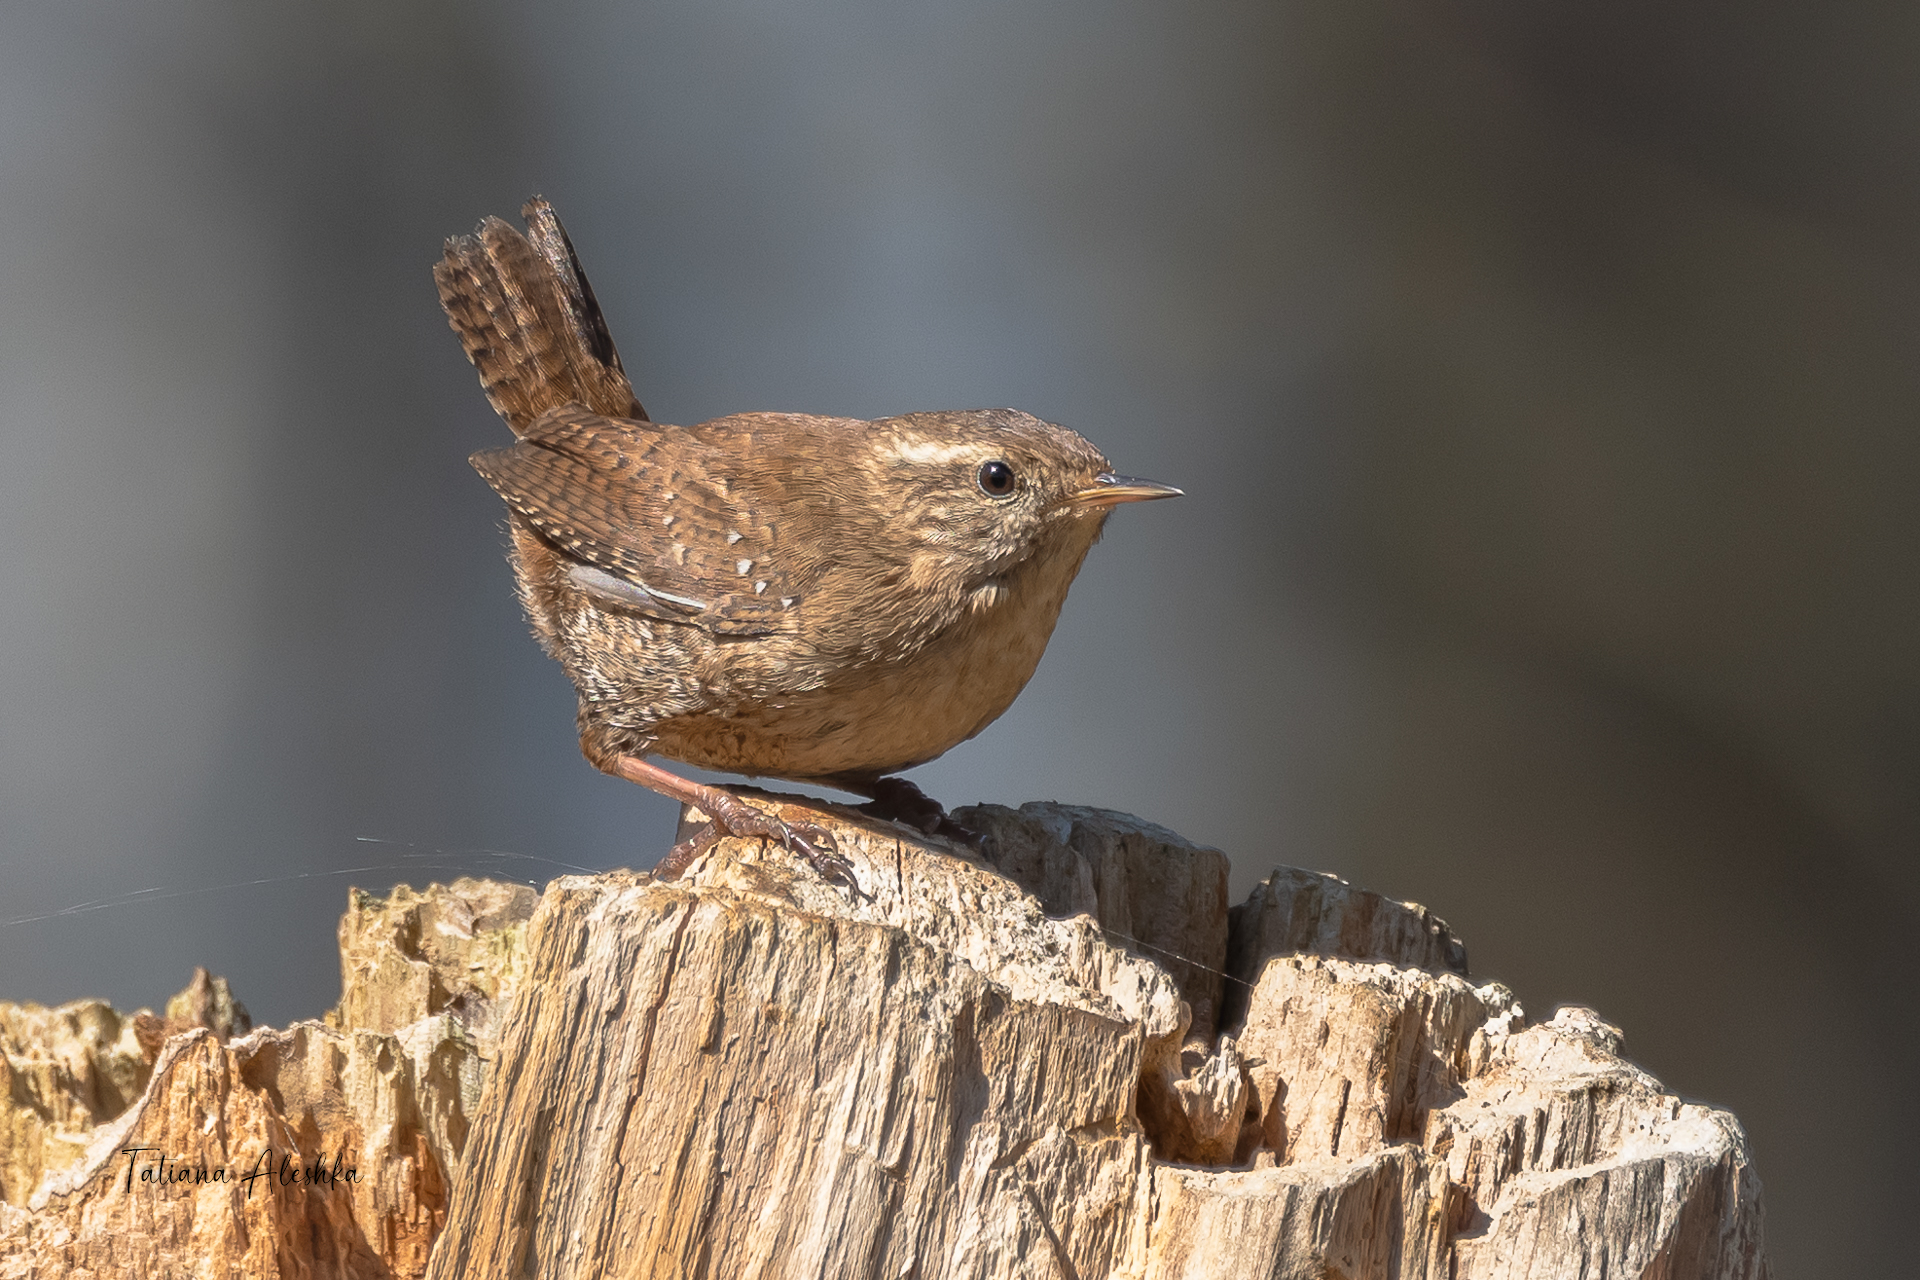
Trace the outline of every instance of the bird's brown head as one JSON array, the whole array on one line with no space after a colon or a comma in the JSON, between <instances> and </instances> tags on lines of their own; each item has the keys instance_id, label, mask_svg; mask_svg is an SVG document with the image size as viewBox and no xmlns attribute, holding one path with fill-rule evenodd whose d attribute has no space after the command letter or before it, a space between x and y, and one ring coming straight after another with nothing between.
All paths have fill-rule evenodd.
<instances>
[{"instance_id":1,"label":"bird's brown head","mask_svg":"<svg viewBox=\"0 0 1920 1280\"><path fill-rule=\"evenodd\" d=\"M879 500L887 509L883 521L899 544L908 549L918 587L971 593L975 606L996 603L1006 577L1035 561L1058 567L1069 581L1116 504L1176 496L1180 489L1115 475L1108 460L1079 434L1014 409L911 413L868 423L857 478L867 504Z\"/></svg>"}]
</instances>

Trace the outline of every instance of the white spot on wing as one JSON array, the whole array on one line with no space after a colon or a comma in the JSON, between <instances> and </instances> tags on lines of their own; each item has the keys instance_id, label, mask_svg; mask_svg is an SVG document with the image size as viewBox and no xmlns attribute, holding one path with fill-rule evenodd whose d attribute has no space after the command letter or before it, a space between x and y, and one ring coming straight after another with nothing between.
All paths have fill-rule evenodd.
<instances>
[{"instance_id":1,"label":"white spot on wing","mask_svg":"<svg viewBox=\"0 0 1920 1280\"><path fill-rule=\"evenodd\" d=\"M742 576L748 575L754 562L750 559L742 559L736 562L737 573Z\"/></svg>"},{"instance_id":2,"label":"white spot on wing","mask_svg":"<svg viewBox=\"0 0 1920 1280\"><path fill-rule=\"evenodd\" d=\"M729 545L734 544L742 540L743 535L736 530L729 530L726 536L726 540Z\"/></svg>"},{"instance_id":3,"label":"white spot on wing","mask_svg":"<svg viewBox=\"0 0 1920 1280\"><path fill-rule=\"evenodd\" d=\"M975 613L993 608L1006 599L1009 593L1003 579L990 578L972 591L969 596L969 606Z\"/></svg>"},{"instance_id":4,"label":"white spot on wing","mask_svg":"<svg viewBox=\"0 0 1920 1280\"><path fill-rule=\"evenodd\" d=\"M754 585L754 590L756 594L764 594L768 584L766 581L757 581Z\"/></svg>"}]
</instances>

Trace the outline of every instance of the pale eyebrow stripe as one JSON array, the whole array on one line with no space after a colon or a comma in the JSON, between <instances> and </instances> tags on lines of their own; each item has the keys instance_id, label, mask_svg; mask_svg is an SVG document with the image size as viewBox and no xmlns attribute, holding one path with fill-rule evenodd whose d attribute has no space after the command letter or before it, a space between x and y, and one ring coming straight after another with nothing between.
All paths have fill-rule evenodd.
<instances>
[{"instance_id":1,"label":"pale eyebrow stripe","mask_svg":"<svg viewBox=\"0 0 1920 1280\"><path fill-rule=\"evenodd\" d=\"M914 438L894 437L892 442L894 455L902 461L913 463L940 463L970 456L977 451L977 446L970 444L959 444Z\"/></svg>"}]
</instances>

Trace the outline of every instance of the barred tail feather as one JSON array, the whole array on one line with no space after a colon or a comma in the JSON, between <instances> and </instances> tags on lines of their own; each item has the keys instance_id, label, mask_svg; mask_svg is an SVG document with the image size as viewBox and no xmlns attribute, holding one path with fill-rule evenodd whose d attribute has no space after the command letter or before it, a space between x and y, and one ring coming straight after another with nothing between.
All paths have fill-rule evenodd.
<instances>
[{"instance_id":1,"label":"barred tail feather","mask_svg":"<svg viewBox=\"0 0 1920 1280\"><path fill-rule=\"evenodd\" d=\"M522 209L530 230L527 237L501 219L488 217L473 235L451 238L433 272L442 304L494 407L518 435L546 411L571 403L607 417L647 420L621 365L600 309L560 222L546 201L536 197Z\"/></svg>"}]
</instances>

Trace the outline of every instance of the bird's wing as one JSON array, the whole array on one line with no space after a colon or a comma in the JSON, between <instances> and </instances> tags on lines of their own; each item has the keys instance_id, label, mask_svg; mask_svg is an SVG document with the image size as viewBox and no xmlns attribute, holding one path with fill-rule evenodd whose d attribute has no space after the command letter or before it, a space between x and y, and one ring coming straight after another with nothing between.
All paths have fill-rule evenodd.
<instances>
[{"instance_id":1,"label":"bird's wing","mask_svg":"<svg viewBox=\"0 0 1920 1280\"><path fill-rule=\"evenodd\" d=\"M541 415L512 446L474 454L470 462L514 510L577 565L571 574L575 585L603 603L705 628L721 635L761 635L784 629L800 594L794 571L782 565L782 531L743 489L709 463L723 463L726 454L694 446L679 429L616 421L571 407Z\"/></svg>"},{"instance_id":2,"label":"bird's wing","mask_svg":"<svg viewBox=\"0 0 1920 1280\"><path fill-rule=\"evenodd\" d=\"M442 304L495 409L520 433L544 412L573 402L612 417L643 420L648 416L634 396L596 300L562 225L546 201L536 197L522 209L529 229L526 237L500 218L487 218L474 235L451 238L433 272Z\"/></svg>"}]
</instances>

